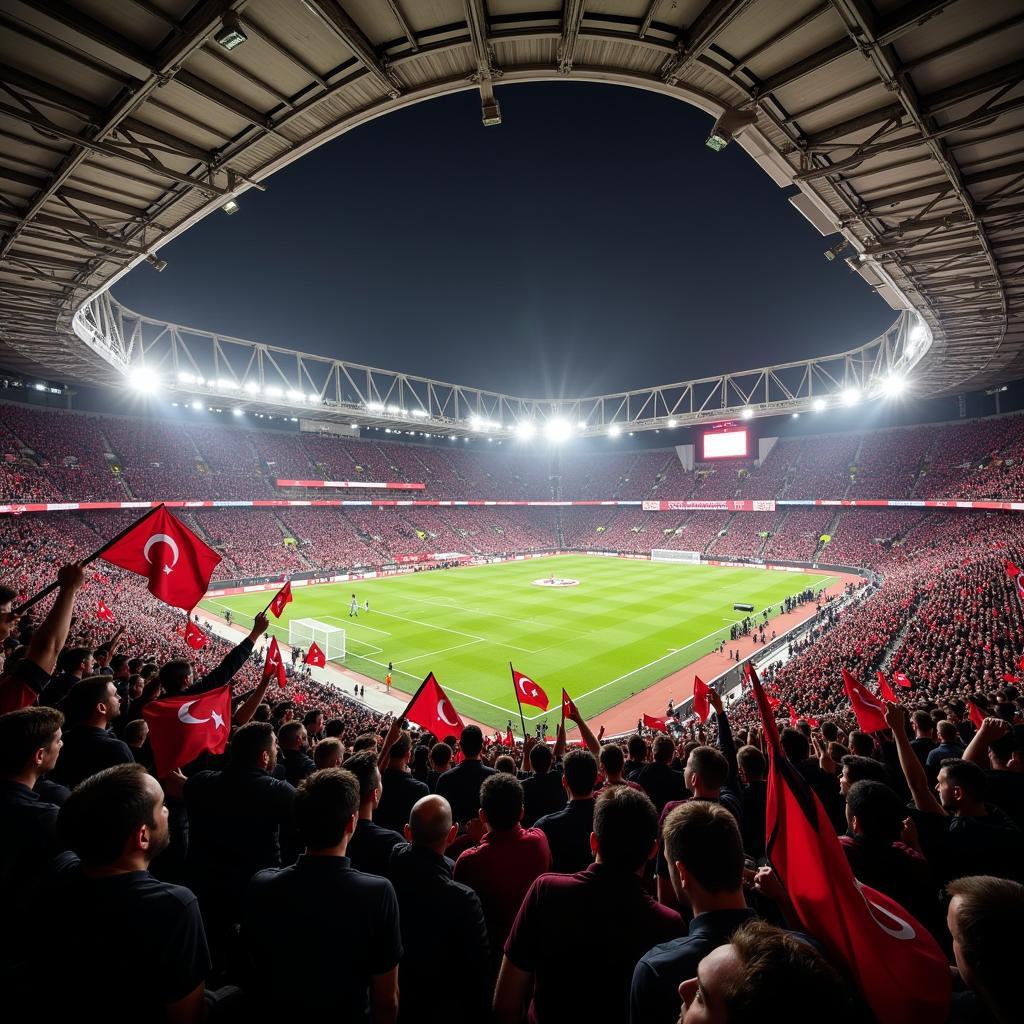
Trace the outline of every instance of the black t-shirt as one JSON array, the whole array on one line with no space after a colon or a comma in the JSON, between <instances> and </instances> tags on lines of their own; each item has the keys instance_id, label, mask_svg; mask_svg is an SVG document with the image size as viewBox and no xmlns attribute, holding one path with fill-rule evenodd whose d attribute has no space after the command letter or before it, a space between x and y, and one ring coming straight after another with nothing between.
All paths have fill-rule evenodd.
<instances>
[{"instance_id":1,"label":"black t-shirt","mask_svg":"<svg viewBox=\"0 0 1024 1024\"><path fill-rule=\"evenodd\" d=\"M921 763L926 764L928 753L937 746L936 741L930 737L917 737L911 741L911 746Z\"/></svg>"},{"instance_id":2,"label":"black t-shirt","mask_svg":"<svg viewBox=\"0 0 1024 1024\"><path fill-rule=\"evenodd\" d=\"M635 778L648 795L660 813L667 802L683 799L686 793L682 773L674 770L667 764L654 762L646 765Z\"/></svg>"},{"instance_id":3,"label":"black t-shirt","mask_svg":"<svg viewBox=\"0 0 1024 1024\"><path fill-rule=\"evenodd\" d=\"M394 830L384 828L370 819L359 819L354 833L349 843L347 851L352 867L360 871L386 877L393 847L405 842L403 836Z\"/></svg>"},{"instance_id":4,"label":"black t-shirt","mask_svg":"<svg viewBox=\"0 0 1024 1024\"><path fill-rule=\"evenodd\" d=\"M118 765L134 763L134 757L130 747L108 730L86 725L79 725L71 728L63 737L63 745L54 769L49 775L52 780L72 789L86 778L104 769Z\"/></svg>"},{"instance_id":5,"label":"black t-shirt","mask_svg":"<svg viewBox=\"0 0 1024 1024\"><path fill-rule=\"evenodd\" d=\"M591 798L572 800L561 810L538 819L535 826L545 833L552 855L551 871L561 873L573 873L584 870L594 861L590 846L590 837L593 830L593 818L596 800Z\"/></svg>"},{"instance_id":6,"label":"black t-shirt","mask_svg":"<svg viewBox=\"0 0 1024 1024\"><path fill-rule=\"evenodd\" d=\"M325 1019L349 1022L369 1022L369 984L371 976L388 973L402 957L398 904L390 881L355 870L347 857L302 855L292 867L260 871L252 880L244 896L241 935L249 976L246 986L267 1017L295 1020L309 1013L326 1014ZM316 913L303 914L301 909L315 907Z\"/></svg>"},{"instance_id":7,"label":"black t-shirt","mask_svg":"<svg viewBox=\"0 0 1024 1024\"><path fill-rule=\"evenodd\" d=\"M93 1019L112 1022L162 1019L161 1006L187 996L203 981L211 965L197 899L189 889L161 882L144 870L102 878L85 878L74 855L62 854L58 860L56 883L48 888L46 906L35 917L41 935L35 949L47 952L35 962L40 976L35 979L37 1001L41 990L46 994L45 1010L50 1019Z\"/></svg>"},{"instance_id":8,"label":"black t-shirt","mask_svg":"<svg viewBox=\"0 0 1024 1024\"><path fill-rule=\"evenodd\" d=\"M1005 812L1019 829L1024 829L1024 773L1006 770L986 770L986 799Z\"/></svg>"},{"instance_id":9,"label":"black t-shirt","mask_svg":"<svg viewBox=\"0 0 1024 1024\"><path fill-rule=\"evenodd\" d=\"M400 832L408 822L411 809L420 798L429 795L429 789L426 783L417 780L410 773L388 767L382 774L382 790L379 804L374 813L374 820L383 827Z\"/></svg>"},{"instance_id":10,"label":"black t-shirt","mask_svg":"<svg viewBox=\"0 0 1024 1024\"><path fill-rule=\"evenodd\" d=\"M315 761L303 750L282 751L278 766L283 769L282 775L275 773L275 777L282 778L296 788L300 782L310 774L316 770Z\"/></svg>"},{"instance_id":11,"label":"black t-shirt","mask_svg":"<svg viewBox=\"0 0 1024 1024\"><path fill-rule=\"evenodd\" d=\"M70 672L62 672L53 676L41 691L39 698L40 705L56 708L80 681L82 677Z\"/></svg>"},{"instance_id":12,"label":"black t-shirt","mask_svg":"<svg viewBox=\"0 0 1024 1024\"><path fill-rule=\"evenodd\" d=\"M740 794L742 813L742 824L741 828L745 853L756 860L765 856L767 781L759 780L742 787Z\"/></svg>"},{"instance_id":13,"label":"black t-shirt","mask_svg":"<svg viewBox=\"0 0 1024 1024\"><path fill-rule=\"evenodd\" d=\"M1024 882L1024 835L1000 809L988 805L989 814L979 817L955 816L921 813L914 815L924 851L939 883L943 884L953 878L980 875L992 875Z\"/></svg>"},{"instance_id":14,"label":"black t-shirt","mask_svg":"<svg viewBox=\"0 0 1024 1024\"><path fill-rule=\"evenodd\" d=\"M563 776L561 770L553 767L546 772L530 775L522 780L524 796L524 812L523 823L524 827L531 827L542 817L562 809L567 804L567 796L562 781Z\"/></svg>"},{"instance_id":15,"label":"black t-shirt","mask_svg":"<svg viewBox=\"0 0 1024 1024\"><path fill-rule=\"evenodd\" d=\"M483 764L478 760L467 760L444 773L438 781L436 792L448 800L452 808L453 820L461 824L478 817L480 802L480 788L486 779L495 773L494 769Z\"/></svg>"}]
</instances>

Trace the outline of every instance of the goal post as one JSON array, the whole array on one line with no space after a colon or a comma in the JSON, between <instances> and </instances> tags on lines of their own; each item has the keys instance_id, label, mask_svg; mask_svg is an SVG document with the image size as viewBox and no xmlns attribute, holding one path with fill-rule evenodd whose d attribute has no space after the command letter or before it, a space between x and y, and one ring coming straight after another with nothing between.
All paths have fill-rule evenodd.
<instances>
[{"instance_id":1,"label":"goal post","mask_svg":"<svg viewBox=\"0 0 1024 1024\"><path fill-rule=\"evenodd\" d=\"M670 562L677 563L696 564L700 563L701 555L700 551L694 551L667 549L653 549L651 552L651 562Z\"/></svg>"},{"instance_id":2,"label":"goal post","mask_svg":"<svg viewBox=\"0 0 1024 1024\"><path fill-rule=\"evenodd\" d=\"M344 628L333 626L315 619L294 619L289 621L288 641L290 646L307 650L314 641L324 653L327 661L340 661L346 657L346 632Z\"/></svg>"}]
</instances>

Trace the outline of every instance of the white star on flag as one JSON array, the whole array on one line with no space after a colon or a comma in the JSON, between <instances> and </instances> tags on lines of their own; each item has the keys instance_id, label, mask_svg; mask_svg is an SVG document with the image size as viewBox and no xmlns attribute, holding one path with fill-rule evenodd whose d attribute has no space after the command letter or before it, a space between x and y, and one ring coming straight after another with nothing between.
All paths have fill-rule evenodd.
<instances>
[{"instance_id":1,"label":"white star on flag","mask_svg":"<svg viewBox=\"0 0 1024 1024\"><path fill-rule=\"evenodd\" d=\"M216 728L220 729L224 728L224 718L217 710L212 710L211 715Z\"/></svg>"}]
</instances>

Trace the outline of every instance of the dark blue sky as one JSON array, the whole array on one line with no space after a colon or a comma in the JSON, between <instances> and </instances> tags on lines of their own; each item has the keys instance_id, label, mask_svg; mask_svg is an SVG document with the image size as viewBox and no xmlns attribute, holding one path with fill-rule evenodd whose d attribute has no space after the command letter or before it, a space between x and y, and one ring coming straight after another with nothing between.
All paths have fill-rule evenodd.
<instances>
[{"instance_id":1,"label":"dark blue sky","mask_svg":"<svg viewBox=\"0 0 1024 1024\"><path fill-rule=\"evenodd\" d=\"M247 192L236 216L213 215L159 252L170 264L161 275L142 265L113 289L117 299L148 315L262 341L461 383L528 395L596 393L655 384L836 351L870 340L895 320L895 314L840 262L831 265L821 255L829 244L789 205L785 195L735 143L717 155L703 145L713 121L694 107L658 95L612 86L553 83L500 88L503 125L483 129L475 91L415 105L352 131L270 178L267 193Z\"/></svg>"}]
</instances>

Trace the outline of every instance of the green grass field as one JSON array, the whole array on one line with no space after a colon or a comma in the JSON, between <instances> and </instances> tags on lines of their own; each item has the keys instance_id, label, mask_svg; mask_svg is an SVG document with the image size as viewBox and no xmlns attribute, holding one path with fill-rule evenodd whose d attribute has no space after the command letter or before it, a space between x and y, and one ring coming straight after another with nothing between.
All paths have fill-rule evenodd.
<instances>
[{"instance_id":1,"label":"green grass field","mask_svg":"<svg viewBox=\"0 0 1024 1024\"><path fill-rule=\"evenodd\" d=\"M759 613L808 586L819 588L833 581L833 577L698 565L679 565L589 556L560 556L551 558L463 568L296 589L293 603L271 628L286 642L288 618L312 618L347 629L345 666L381 681L389 659L394 663L394 685L409 692L432 670L461 713L502 730L510 718L519 722L508 662L540 683L551 701L552 711L523 708L531 728L551 715L551 730L558 719L562 686L576 701L583 716L591 717L712 651L742 614L732 611L733 602L751 602ZM243 625L268 602L271 593L254 593L204 601L202 606L221 616L226 608ZM537 586L532 581L547 577L573 578L579 586L557 588ZM359 601L360 617L349 619L349 599L353 590ZM361 611L368 598L371 611Z\"/></svg>"}]
</instances>

